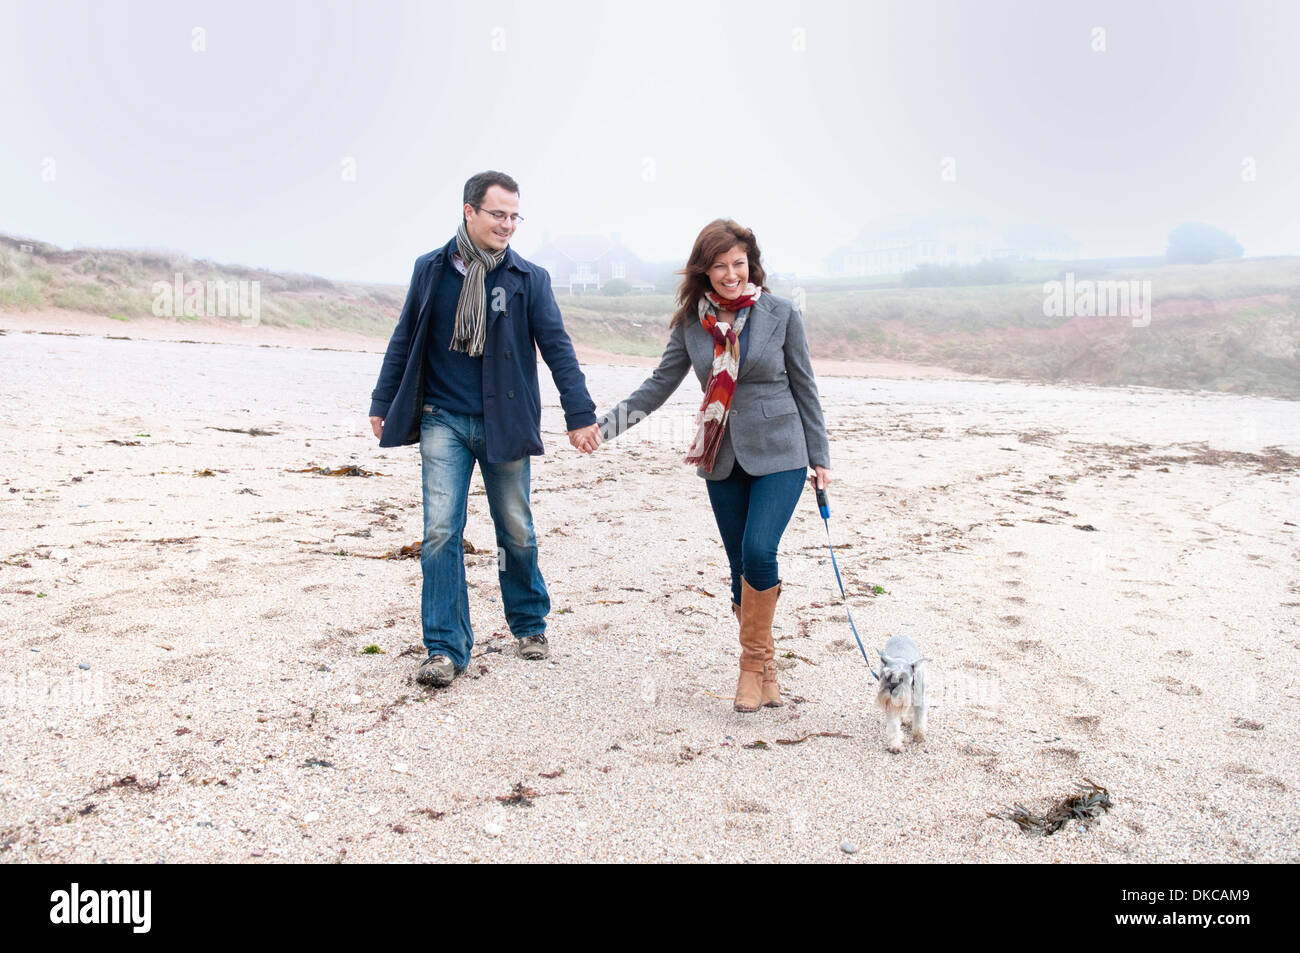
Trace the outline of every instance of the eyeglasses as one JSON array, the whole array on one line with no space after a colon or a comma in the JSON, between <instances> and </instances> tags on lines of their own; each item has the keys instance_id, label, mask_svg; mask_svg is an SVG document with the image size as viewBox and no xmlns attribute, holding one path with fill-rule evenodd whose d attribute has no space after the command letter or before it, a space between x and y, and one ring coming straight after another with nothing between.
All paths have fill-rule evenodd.
<instances>
[{"instance_id":1,"label":"eyeglasses","mask_svg":"<svg viewBox=\"0 0 1300 953\"><path fill-rule=\"evenodd\" d=\"M499 223L503 223L509 220L512 224L517 225L523 222L524 218L517 214L509 214L500 210L493 210L485 209L479 206L473 206L477 210L486 213Z\"/></svg>"}]
</instances>

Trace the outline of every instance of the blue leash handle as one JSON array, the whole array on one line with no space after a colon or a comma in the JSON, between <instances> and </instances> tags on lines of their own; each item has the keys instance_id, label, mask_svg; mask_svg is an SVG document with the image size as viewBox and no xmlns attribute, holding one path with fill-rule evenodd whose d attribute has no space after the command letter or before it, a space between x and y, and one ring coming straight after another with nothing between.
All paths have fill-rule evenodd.
<instances>
[{"instance_id":1,"label":"blue leash handle","mask_svg":"<svg viewBox=\"0 0 1300 953\"><path fill-rule=\"evenodd\" d=\"M822 488L815 488L818 507L826 528L829 549L837 583L839 587L851 628L860 651L873 676L879 681L879 676L872 667L855 625L848 603L832 545L829 527L829 517L830 513L827 492Z\"/></svg>"}]
</instances>

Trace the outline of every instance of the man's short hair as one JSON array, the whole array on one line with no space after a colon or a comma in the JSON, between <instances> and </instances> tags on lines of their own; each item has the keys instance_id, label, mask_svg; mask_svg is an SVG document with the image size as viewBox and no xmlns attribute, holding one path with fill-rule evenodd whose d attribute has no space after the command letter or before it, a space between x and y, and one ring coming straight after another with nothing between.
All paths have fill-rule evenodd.
<instances>
[{"instance_id":1,"label":"man's short hair","mask_svg":"<svg viewBox=\"0 0 1300 953\"><path fill-rule=\"evenodd\" d=\"M499 186L509 192L519 194L519 187L515 180L507 174L495 171L485 171L472 176L465 184L463 194L463 203L476 207L480 206L488 189L492 186Z\"/></svg>"}]
</instances>

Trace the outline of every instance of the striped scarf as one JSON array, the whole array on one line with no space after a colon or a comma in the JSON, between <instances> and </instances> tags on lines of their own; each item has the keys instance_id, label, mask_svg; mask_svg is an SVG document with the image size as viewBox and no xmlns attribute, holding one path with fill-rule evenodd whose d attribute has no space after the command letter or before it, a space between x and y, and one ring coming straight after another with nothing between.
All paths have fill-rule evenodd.
<instances>
[{"instance_id":1,"label":"striped scarf","mask_svg":"<svg viewBox=\"0 0 1300 953\"><path fill-rule=\"evenodd\" d=\"M698 308L701 324L715 340L715 353L710 376L705 388L705 395L697 419L697 432L685 461L711 472L724 434L739 370L739 337L748 317L748 310L735 321L735 327L718 319L721 307L738 312L753 305L761 295L761 290L749 282L738 299L725 300L710 292L700 297Z\"/></svg>"},{"instance_id":2,"label":"striped scarf","mask_svg":"<svg viewBox=\"0 0 1300 953\"><path fill-rule=\"evenodd\" d=\"M454 330L449 349L465 352L468 356L482 356L486 331L486 305L485 276L499 265L505 254L505 250L493 253L484 252L471 241L463 218L457 230L456 238L458 251L466 266L466 273L457 304Z\"/></svg>"}]
</instances>

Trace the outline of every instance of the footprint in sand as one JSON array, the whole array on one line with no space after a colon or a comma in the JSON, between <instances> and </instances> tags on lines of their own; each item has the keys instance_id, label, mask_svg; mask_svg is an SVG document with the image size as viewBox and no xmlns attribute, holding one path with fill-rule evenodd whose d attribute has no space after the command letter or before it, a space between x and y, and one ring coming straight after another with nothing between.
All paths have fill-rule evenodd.
<instances>
[{"instance_id":1,"label":"footprint in sand","mask_svg":"<svg viewBox=\"0 0 1300 953\"><path fill-rule=\"evenodd\" d=\"M1282 780L1273 776L1267 776L1263 777L1250 777L1246 778L1246 784L1250 787L1259 790L1283 792L1289 790Z\"/></svg>"},{"instance_id":2,"label":"footprint in sand","mask_svg":"<svg viewBox=\"0 0 1300 953\"><path fill-rule=\"evenodd\" d=\"M1080 758L1080 752L1074 749L1058 747L1043 750L1039 753L1048 763L1058 767L1066 768L1075 766Z\"/></svg>"},{"instance_id":3,"label":"footprint in sand","mask_svg":"<svg viewBox=\"0 0 1300 953\"><path fill-rule=\"evenodd\" d=\"M1037 657L1044 657L1051 654L1051 650L1038 640L1022 639L1012 644L1016 649L1025 654L1033 655Z\"/></svg>"},{"instance_id":4,"label":"footprint in sand","mask_svg":"<svg viewBox=\"0 0 1300 953\"><path fill-rule=\"evenodd\" d=\"M1202 689L1194 685L1185 683L1178 679L1166 675L1160 677L1155 680L1157 683L1162 684L1171 692L1178 695L1197 696L1203 694Z\"/></svg>"}]
</instances>

